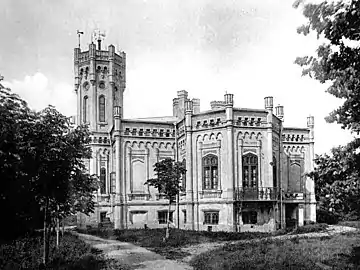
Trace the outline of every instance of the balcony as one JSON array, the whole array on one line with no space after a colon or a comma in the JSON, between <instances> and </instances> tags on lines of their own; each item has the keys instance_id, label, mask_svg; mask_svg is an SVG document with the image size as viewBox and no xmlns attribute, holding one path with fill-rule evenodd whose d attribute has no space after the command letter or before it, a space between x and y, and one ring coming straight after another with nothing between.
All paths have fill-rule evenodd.
<instances>
[{"instance_id":1,"label":"balcony","mask_svg":"<svg viewBox=\"0 0 360 270\"><path fill-rule=\"evenodd\" d=\"M278 200L279 194L278 190L277 188L269 187L257 187L255 188L238 188L235 192L235 200L240 201L274 201Z\"/></svg>"},{"instance_id":2,"label":"balcony","mask_svg":"<svg viewBox=\"0 0 360 270\"><path fill-rule=\"evenodd\" d=\"M283 199L286 201L300 201L304 200L304 193L302 192L293 192L289 191L284 193L283 194Z\"/></svg>"}]
</instances>

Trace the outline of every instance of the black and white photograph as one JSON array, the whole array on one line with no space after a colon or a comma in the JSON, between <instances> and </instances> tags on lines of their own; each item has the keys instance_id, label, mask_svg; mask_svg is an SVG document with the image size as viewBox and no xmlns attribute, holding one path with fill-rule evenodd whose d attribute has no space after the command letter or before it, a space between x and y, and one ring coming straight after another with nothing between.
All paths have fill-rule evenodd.
<instances>
[{"instance_id":1,"label":"black and white photograph","mask_svg":"<svg viewBox=\"0 0 360 270\"><path fill-rule=\"evenodd\" d=\"M0 269L8 270L27 269L83 270L120 269L188 270L311 269L360 269L360 0L354 0L33 0L0 0Z\"/></svg>"}]
</instances>

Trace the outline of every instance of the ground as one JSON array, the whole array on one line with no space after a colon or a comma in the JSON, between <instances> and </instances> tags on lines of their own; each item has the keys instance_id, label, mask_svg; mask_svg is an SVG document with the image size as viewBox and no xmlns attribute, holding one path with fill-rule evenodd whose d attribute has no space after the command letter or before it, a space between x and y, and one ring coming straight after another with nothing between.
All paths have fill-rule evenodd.
<instances>
[{"instance_id":1,"label":"ground","mask_svg":"<svg viewBox=\"0 0 360 270\"><path fill-rule=\"evenodd\" d=\"M90 244L95 248L103 251L103 252L106 257L118 260L123 264L129 266L130 269L142 269L147 270L154 269L165 270L169 269L178 270L182 270L193 269L187 264L179 261L169 260L162 256L156 253L130 243L122 242L114 240L109 240L94 236L83 234L78 234L80 239L84 240L86 243Z\"/></svg>"},{"instance_id":2,"label":"ground","mask_svg":"<svg viewBox=\"0 0 360 270\"><path fill-rule=\"evenodd\" d=\"M356 228L346 227L348 226L330 225L325 232L307 233L299 235L287 235L273 236L261 239L244 240L217 242L208 242L184 247L180 250L185 254L192 254L190 255L178 260L170 260L160 255L145 248L137 246L133 244L114 240L107 240L99 237L83 234L79 234L80 238L91 245L95 248L102 250L107 257L115 259L129 266L130 269L173 269L177 270L188 269L192 269L189 264L190 261L198 255L218 248L229 244L250 243L265 241L268 239L279 240L283 240L297 238L313 238L326 237L341 233L356 231Z\"/></svg>"}]
</instances>

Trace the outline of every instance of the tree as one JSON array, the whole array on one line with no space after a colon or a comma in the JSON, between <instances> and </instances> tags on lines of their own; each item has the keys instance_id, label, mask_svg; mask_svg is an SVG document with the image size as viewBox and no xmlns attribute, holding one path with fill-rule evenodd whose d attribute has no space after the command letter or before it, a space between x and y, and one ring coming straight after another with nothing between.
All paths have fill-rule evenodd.
<instances>
[{"instance_id":1,"label":"tree","mask_svg":"<svg viewBox=\"0 0 360 270\"><path fill-rule=\"evenodd\" d=\"M61 218L79 211L87 214L94 211L93 193L98 187L98 180L86 172L83 160L91 157L90 141L89 132L86 126L73 127L68 118L57 111L54 107L50 106L39 112L35 112L29 109L26 103L0 84L0 137L0 171L5 180L0 195L1 203L7 203L6 207L14 212L6 211L13 221L20 220L25 228L27 221L36 216L36 220L42 215L44 224L44 263L47 264L50 230L56 220L58 225Z\"/></svg>"},{"instance_id":2,"label":"tree","mask_svg":"<svg viewBox=\"0 0 360 270\"><path fill-rule=\"evenodd\" d=\"M149 185L154 187L158 189L159 193L164 194L168 201L167 226L165 239L169 239L169 231L171 203L174 202L181 189L180 183L182 178L186 172L183 162L175 162L172 158L167 158L163 160L154 164L155 178L149 179L145 182L145 185Z\"/></svg>"},{"instance_id":3,"label":"tree","mask_svg":"<svg viewBox=\"0 0 360 270\"><path fill-rule=\"evenodd\" d=\"M356 153L360 143L360 139L357 139L345 146L341 146L331 149L331 155L317 155L315 161L316 169L308 175L316 182L315 188L316 198L319 203L319 221L324 222L328 221L327 219L341 218L342 219L356 218L360 217L360 184L358 180L360 173L360 158Z\"/></svg>"},{"instance_id":4,"label":"tree","mask_svg":"<svg viewBox=\"0 0 360 270\"><path fill-rule=\"evenodd\" d=\"M325 118L327 122L340 124L343 129L347 129L354 133L359 134L360 130L360 15L360 1L356 0L344 2L323 2L319 4L304 4L304 1L300 0L294 4L295 8L303 4L303 14L307 19L307 23L298 28L298 33L307 35L311 32L315 32L319 40L323 41L316 51L316 56L310 56L298 57L295 62L303 68L302 76L308 76L328 85L327 92L344 101L342 105L333 111ZM359 217L360 211L359 190L360 186L359 181L360 173L359 169L360 151L360 142L358 138L348 144L332 149L331 155L321 155L316 157L315 162L317 166L314 171L309 174L315 181L316 195L320 203L320 208L332 213L336 213L343 217L354 215Z\"/></svg>"},{"instance_id":5,"label":"tree","mask_svg":"<svg viewBox=\"0 0 360 270\"><path fill-rule=\"evenodd\" d=\"M343 104L332 112L326 119L330 123L335 122L341 124L343 128L359 133L360 129L360 50L359 46L360 36L360 0L353 0L349 3L343 2L324 2L320 4L304 4L303 15L308 19L308 23L298 28L298 32L307 35L311 32L316 32L318 38L324 41L318 48L316 56L310 56L298 57L294 62L303 67L303 75L308 75L322 83L330 83L327 92L336 97L345 100ZM295 5L297 7L302 1L298 1Z\"/></svg>"}]
</instances>

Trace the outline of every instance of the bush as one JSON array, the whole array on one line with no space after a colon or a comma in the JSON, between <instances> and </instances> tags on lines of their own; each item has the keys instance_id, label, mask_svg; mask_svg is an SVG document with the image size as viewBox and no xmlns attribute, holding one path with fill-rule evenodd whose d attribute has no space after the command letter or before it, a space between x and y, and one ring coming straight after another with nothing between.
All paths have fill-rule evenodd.
<instances>
[{"instance_id":1,"label":"bush","mask_svg":"<svg viewBox=\"0 0 360 270\"><path fill-rule=\"evenodd\" d=\"M106 263L104 258L98 254L88 245L73 235L69 234L65 234L61 239L59 249L56 249L54 236L50 244L50 251L47 269L75 269L84 270L88 269L92 270L101 269ZM33 234L10 242L1 244L0 247L0 269L38 269L42 262L42 255L43 249L42 236L39 234Z\"/></svg>"},{"instance_id":2,"label":"bush","mask_svg":"<svg viewBox=\"0 0 360 270\"><path fill-rule=\"evenodd\" d=\"M340 216L337 214L333 212L331 212L325 209L321 208L318 208L316 212L316 218L319 223L334 224L338 223Z\"/></svg>"},{"instance_id":3,"label":"bush","mask_svg":"<svg viewBox=\"0 0 360 270\"><path fill-rule=\"evenodd\" d=\"M316 223L307 225L304 226L298 227L291 233L296 234L300 234L316 232L321 232L327 229L328 225L324 223Z\"/></svg>"}]
</instances>

